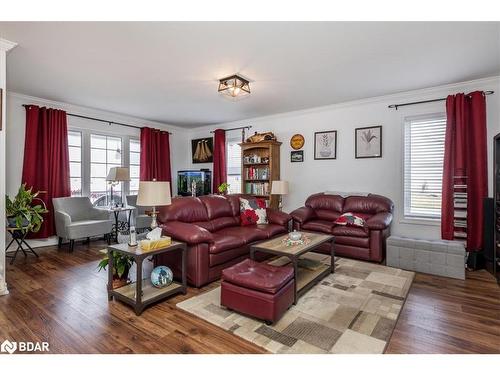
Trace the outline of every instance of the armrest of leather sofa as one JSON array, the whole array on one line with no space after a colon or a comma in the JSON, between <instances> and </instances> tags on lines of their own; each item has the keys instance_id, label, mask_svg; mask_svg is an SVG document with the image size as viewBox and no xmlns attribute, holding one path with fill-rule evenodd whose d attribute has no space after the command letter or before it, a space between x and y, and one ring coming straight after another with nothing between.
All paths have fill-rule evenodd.
<instances>
[{"instance_id":1,"label":"armrest of leather sofa","mask_svg":"<svg viewBox=\"0 0 500 375\"><path fill-rule=\"evenodd\" d=\"M177 240L185 242L190 245L193 245L201 243L208 243L213 241L211 233L207 230L203 228L193 224L176 221L172 221L161 224L163 233Z\"/></svg>"},{"instance_id":2,"label":"armrest of leather sofa","mask_svg":"<svg viewBox=\"0 0 500 375\"><path fill-rule=\"evenodd\" d=\"M294 220L301 224L303 224L309 220L313 218L314 218L315 214L314 210L309 207L305 206L295 210L290 214Z\"/></svg>"},{"instance_id":3,"label":"armrest of leather sofa","mask_svg":"<svg viewBox=\"0 0 500 375\"><path fill-rule=\"evenodd\" d=\"M284 212L273 209L267 208L266 212L269 223L287 227L288 223L292 218L290 215Z\"/></svg>"},{"instance_id":4,"label":"armrest of leather sofa","mask_svg":"<svg viewBox=\"0 0 500 375\"><path fill-rule=\"evenodd\" d=\"M393 216L392 213L386 212L380 212L368 219L366 222L367 227L371 230L382 230L387 228L391 224Z\"/></svg>"}]
</instances>

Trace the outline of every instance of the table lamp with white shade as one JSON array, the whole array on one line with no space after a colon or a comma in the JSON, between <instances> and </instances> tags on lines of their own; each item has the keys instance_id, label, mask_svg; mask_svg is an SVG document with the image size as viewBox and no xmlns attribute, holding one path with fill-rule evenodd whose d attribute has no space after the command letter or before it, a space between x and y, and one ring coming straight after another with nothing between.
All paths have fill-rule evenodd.
<instances>
[{"instance_id":1,"label":"table lamp with white shade","mask_svg":"<svg viewBox=\"0 0 500 375\"><path fill-rule=\"evenodd\" d=\"M113 191L113 187L118 185L121 182L130 181L129 169L125 167L111 167L105 180L110 183L111 189L111 194L110 205L114 207ZM123 189L121 189L121 200L123 204Z\"/></svg>"},{"instance_id":2,"label":"table lamp with white shade","mask_svg":"<svg viewBox=\"0 0 500 375\"><path fill-rule=\"evenodd\" d=\"M139 181L139 189L136 204L139 206L147 206L152 207L152 219L151 228L154 229L157 227L156 216L157 213L155 207L158 206L170 205L171 203L170 182L156 181Z\"/></svg>"},{"instance_id":3,"label":"table lamp with white shade","mask_svg":"<svg viewBox=\"0 0 500 375\"><path fill-rule=\"evenodd\" d=\"M289 191L288 186L288 181L274 180L276 181L272 181L271 190L271 194L274 195L279 195L279 203L278 207L281 212L282 208L282 197L283 195L287 195Z\"/></svg>"}]
</instances>

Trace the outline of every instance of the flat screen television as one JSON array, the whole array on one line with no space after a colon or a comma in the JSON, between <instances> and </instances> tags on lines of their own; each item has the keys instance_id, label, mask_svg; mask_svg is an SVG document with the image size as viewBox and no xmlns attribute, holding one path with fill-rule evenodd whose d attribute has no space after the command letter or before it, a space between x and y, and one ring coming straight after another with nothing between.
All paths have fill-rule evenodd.
<instances>
[{"instance_id":1,"label":"flat screen television","mask_svg":"<svg viewBox=\"0 0 500 375\"><path fill-rule=\"evenodd\" d=\"M192 182L195 181L196 183L196 196L211 194L211 171L207 169L203 169L199 170L190 170L178 171L177 186L177 191L178 195L183 196L192 196L191 186L192 188Z\"/></svg>"}]
</instances>

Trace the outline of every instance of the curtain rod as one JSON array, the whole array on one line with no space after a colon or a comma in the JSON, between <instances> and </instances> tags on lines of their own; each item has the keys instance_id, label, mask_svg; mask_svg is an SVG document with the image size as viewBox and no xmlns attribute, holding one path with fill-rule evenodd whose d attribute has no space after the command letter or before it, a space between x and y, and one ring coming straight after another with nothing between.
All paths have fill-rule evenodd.
<instances>
[{"instance_id":1,"label":"curtain rod","mask_svg":"<svg viewBox=\"0 0 500 375\"><path fill-rule=\"evenodd\" d=\"M126 124L118 122L106 120L101 119L87 116L74 114L70 113L66 113L67 116L69 116L86 119L105 123L112 125L112 124L127 127L139 129L141 129L141 127L128 124ZM25 104L24 103L23 107L27 107L31 105ZM173 133L167 131L168 135Z\"/></svg>"},{"instance_id":2,"label":"curtain rod","mask_svg":"<svg viewBox=\"0 0 500 375\"><path fill-rule=\"evenodd\" d=\"M413 102L398 104L392 104L387 107L389 108L393 108L397 110L398 108L399 107L413 105L427 103L442 101L444 101L448 98L440 98L438 99L434 99L421 101ZM485 95L489 95L494 94L494 91L490 90L484 92Z\"/></svg>"},{"instance_id":3,"label":"curtain rod","mask_svg":"<svg viewBox=\"0 0 500 375\"><path fill-rule=\"evenodd\" d=\"M224 129L222 130L228 131L237 130L246 129L250 129L253 127L251 126L244 126L242 127L238 127L226 129ZM210 133L214 133L216 131L210 131Z\"/></svg>"}]
</instances>

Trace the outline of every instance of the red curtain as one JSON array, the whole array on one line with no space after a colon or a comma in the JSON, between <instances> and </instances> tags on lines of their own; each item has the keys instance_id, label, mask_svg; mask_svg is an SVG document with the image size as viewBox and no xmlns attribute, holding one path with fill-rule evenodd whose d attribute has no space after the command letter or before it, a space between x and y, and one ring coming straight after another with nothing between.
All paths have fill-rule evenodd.
<instances>
[{"instance_id":1,"label":"red curtain","mask_svg":"<svg viewBox=\"0 0 500 375\"><path fill-rule=\"evenodd\" d=\"M157 129L142 127L141 132L140 141L141 145L140 164L140 181L152 181L154 178L158 181L166 181L171 182L170 148L169 141L169 132Z\"/></svg>"},{"instance_id":2,"label":"red curtain","mask_svg":"<svg viewBox=\"0 0 500 375\"><path fill-rule=\"evenodd\" d=\"M226 149L225 130L219 129L214 131L214 140L213 163L213 193L217 193L219 185L227 181L226 156Z\"/></svg>"},{"instance_id":3,"label":"red curtain","mask_svg":"<svg viewBox=\"0 0 500 375\"><path fill-rule=\"evenodd\" d=\"M483 213L483 199L488 195L487 166L487 153L486 102L484 93L477 91L466 95L462 93L448 96L446 103L447 119L443 176L441 226L442 238L450 240L454 238L454 184L466 185L467 199L467 251L478 251L482 249Z\"/></svg>"},{"instance_id":4,"label":"red curtain","mask_svg":"<svg viewBox=\"0 0 500 375\"><path fill-rule=\"evenodd\" d=\"M30 234L30 238L46 238L56 234L52 198L71 196L70 184L68 139L67 134L67 119L65 111L30 105L26 107L26 126L24 156L22 179L28 188L32 187L34 191L43 191L39 196L46 204L49 213L44 215L44 222L39 232Z\"/></svg>"}]
</instances>

